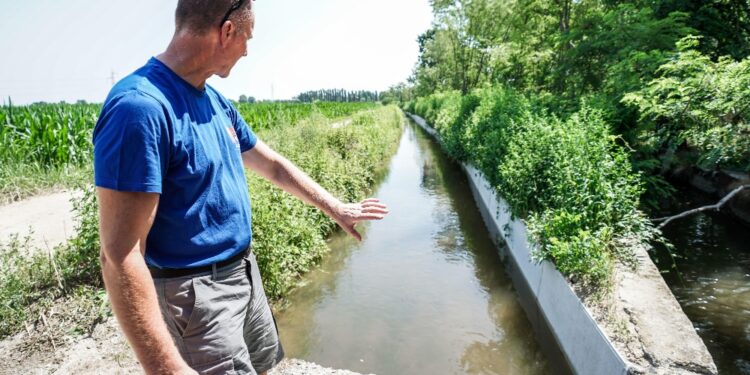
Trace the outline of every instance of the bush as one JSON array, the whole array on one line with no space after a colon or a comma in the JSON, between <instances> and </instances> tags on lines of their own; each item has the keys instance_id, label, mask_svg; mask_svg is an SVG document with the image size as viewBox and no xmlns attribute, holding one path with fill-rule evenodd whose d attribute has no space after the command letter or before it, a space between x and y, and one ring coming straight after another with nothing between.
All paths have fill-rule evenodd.
<instances>
[{"instance_id":1,"label":"bush","mask_svg":"<svg viewBox=\"0 0 750 375\"><path fill-rule=\"evenodd\" d=\"M610 265L608 253L618 237L633 235L633 228L625 226L637 212L638 197L641 191L638 177L632 172L627 154L616 144L599 112L584 108L566 121L544 117L531 117L507 144L507 152L498 168L497 189L513 209L514 215L527 217L529 228L540 246L540 257L547 259L553 259L563 273L582 277L595 283L603 282Z\"/></svg>"},{"instance_id":2,"label":"bush","mask_svg":"<svg viewBox=\"0 0 750 375\"><path fill-rule=\"evenodd\" d=\"M479 98L474 95L469 95L463 96L457 91L453 92L447 93L442 100L442 106L435 111L437 113L434 125L440 135L447 153L456 160L464 160L467 156L467 150L465 146L468 144L466 125L467 119L479 104Z\"/></svg>"},{"instance_id":3,"label":"bush","mask_svg":"<svg viewBox=\"0 0 750 375\"><path fill-rule=\"evenodd\" d=\"M458 160L466 161L480 169L510 206L514 216L526 219L533 240L539 245L537 257L554 261L561 272L575 279L598 286L606 285L613 259L628 257L629 252L619 247L621 243L642 244L654 235L650 224L637 209L639 196L642 190L639 176L633 172L626 152L615 141L601 111L592 109L584 104L581 110L564 121L537 110L530 100L512 90L500 87L477 90L473 94L462 97L455 93L445 93L418 99L414 108L436 118L435 126L448 153Z\"/></svg>"},{"instance_id":4,"label":"bush","mask_svg":"<svg viewBox=\"0 0 750 375\"><path fill-rule=\"evenodd\" d=\"M682 146L697 151L699 165L705 168L730 168L750 171L750 96L750 57L738 62L727 56L714 60L698 51L699 39L695 37L687 37L677 43L678 51L673 59L660 66L657 72L660 76L638 91L626 94L622 101L639 110L642 122L640 138L654 144L655 152L670 154Z\"/></svg>"}]
</instances>

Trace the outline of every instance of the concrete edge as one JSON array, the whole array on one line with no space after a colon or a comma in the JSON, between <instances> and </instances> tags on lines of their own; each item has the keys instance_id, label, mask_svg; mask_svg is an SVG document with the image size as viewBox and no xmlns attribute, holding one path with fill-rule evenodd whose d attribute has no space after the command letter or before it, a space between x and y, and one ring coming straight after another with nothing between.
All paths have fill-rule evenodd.
<instances>
[{"instance_id":1,"label":"concrete edge","mask_svg":"<svg viewBox=\"0 0 750 375\"><path fill-rule=\"evenodd\" d=\"M526 226L522 221L512 218L508 204L499 196L480 171L468 164L461 163L471 183L475 199L490 230L497 234L496 242L505 244L513 265L520 275L513 278L516 288L529 294L522 305L535 330L543 335L551 333L571 370L578 374L718 374L716 367L707 349L649 257L646 249L637 249L638 268L634 271L626 267L617 266L612 304L607 311L587 307L564 276L549 261L537 262L531 256L535 245L529 242ZM439 140L438 134L420 116L408 115L429 134Z\"/></svg>"}]
</instances>

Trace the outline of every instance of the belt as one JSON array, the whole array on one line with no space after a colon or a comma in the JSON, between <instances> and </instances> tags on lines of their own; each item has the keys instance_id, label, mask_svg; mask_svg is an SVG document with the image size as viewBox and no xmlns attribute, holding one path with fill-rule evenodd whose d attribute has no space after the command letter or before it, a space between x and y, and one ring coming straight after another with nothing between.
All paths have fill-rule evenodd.
<instances>
[{"instance_id":1,"label":"belt","mask_svg":"<svg viewBox=\"0 0 750 375\"><path fill-rule=\"evenodd\" d=\"M188 276L206 272L210 272L215 269L219 269L239 261L245 257L249 253L249 249L240 252L225 260L220 261L213 264L191 268L181 268L177 269L171 268L157 268L149 265L148 268L151 274L152 278L171 278Z\"/></svg>"}]
</instances>

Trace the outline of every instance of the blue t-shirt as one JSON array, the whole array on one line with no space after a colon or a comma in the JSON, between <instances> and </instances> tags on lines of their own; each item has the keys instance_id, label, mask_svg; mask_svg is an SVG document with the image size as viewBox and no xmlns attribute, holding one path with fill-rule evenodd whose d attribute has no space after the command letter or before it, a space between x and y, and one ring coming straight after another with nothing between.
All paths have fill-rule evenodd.
<instances>
[{"instance_id":1,"label":"blue t-shirt","mask_svg":"<svg viewBox=\"0 0 750 375\"><path fill-rule=\"evenodd\" d=\"M241 154L255 146L257 138L232 104L209 85L203 91L195 88L157 59L151 58L147 64L116 84L107 97L93 134L95 184L100 187L121 191L161 193L155 218L147 239L145 255L148 264L161 268L192 268L227 259L248 247L252 239L250 201Z\"/></svg>"}]
</instances>

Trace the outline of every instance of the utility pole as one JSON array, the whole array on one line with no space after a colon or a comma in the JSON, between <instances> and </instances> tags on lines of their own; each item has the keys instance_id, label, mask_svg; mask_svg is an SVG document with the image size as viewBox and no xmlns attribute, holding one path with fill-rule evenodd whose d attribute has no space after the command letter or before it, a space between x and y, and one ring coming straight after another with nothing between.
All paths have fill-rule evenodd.
<instances>
[{"instance_id":1,"label":"utility pole","mask_svg":"<svg viewBox=\"0 0 750 375\"><path fill-rule=\"evenodd\" d=\"M275 101L274 92L274 85L272 82L271 87L271 100L274 101Z\"/></svg>"},{"instance_id":2,"label":"utility pole","mask_svg":"<svg viewBox=\"0 0 750 375\"><path fill-rule=\"evenodd\" d=\"M109 79L110 78L111 85L114 86L115 84L115 77L114 72L112 69L111 72Z\"/></svg>"}]
</instances>

